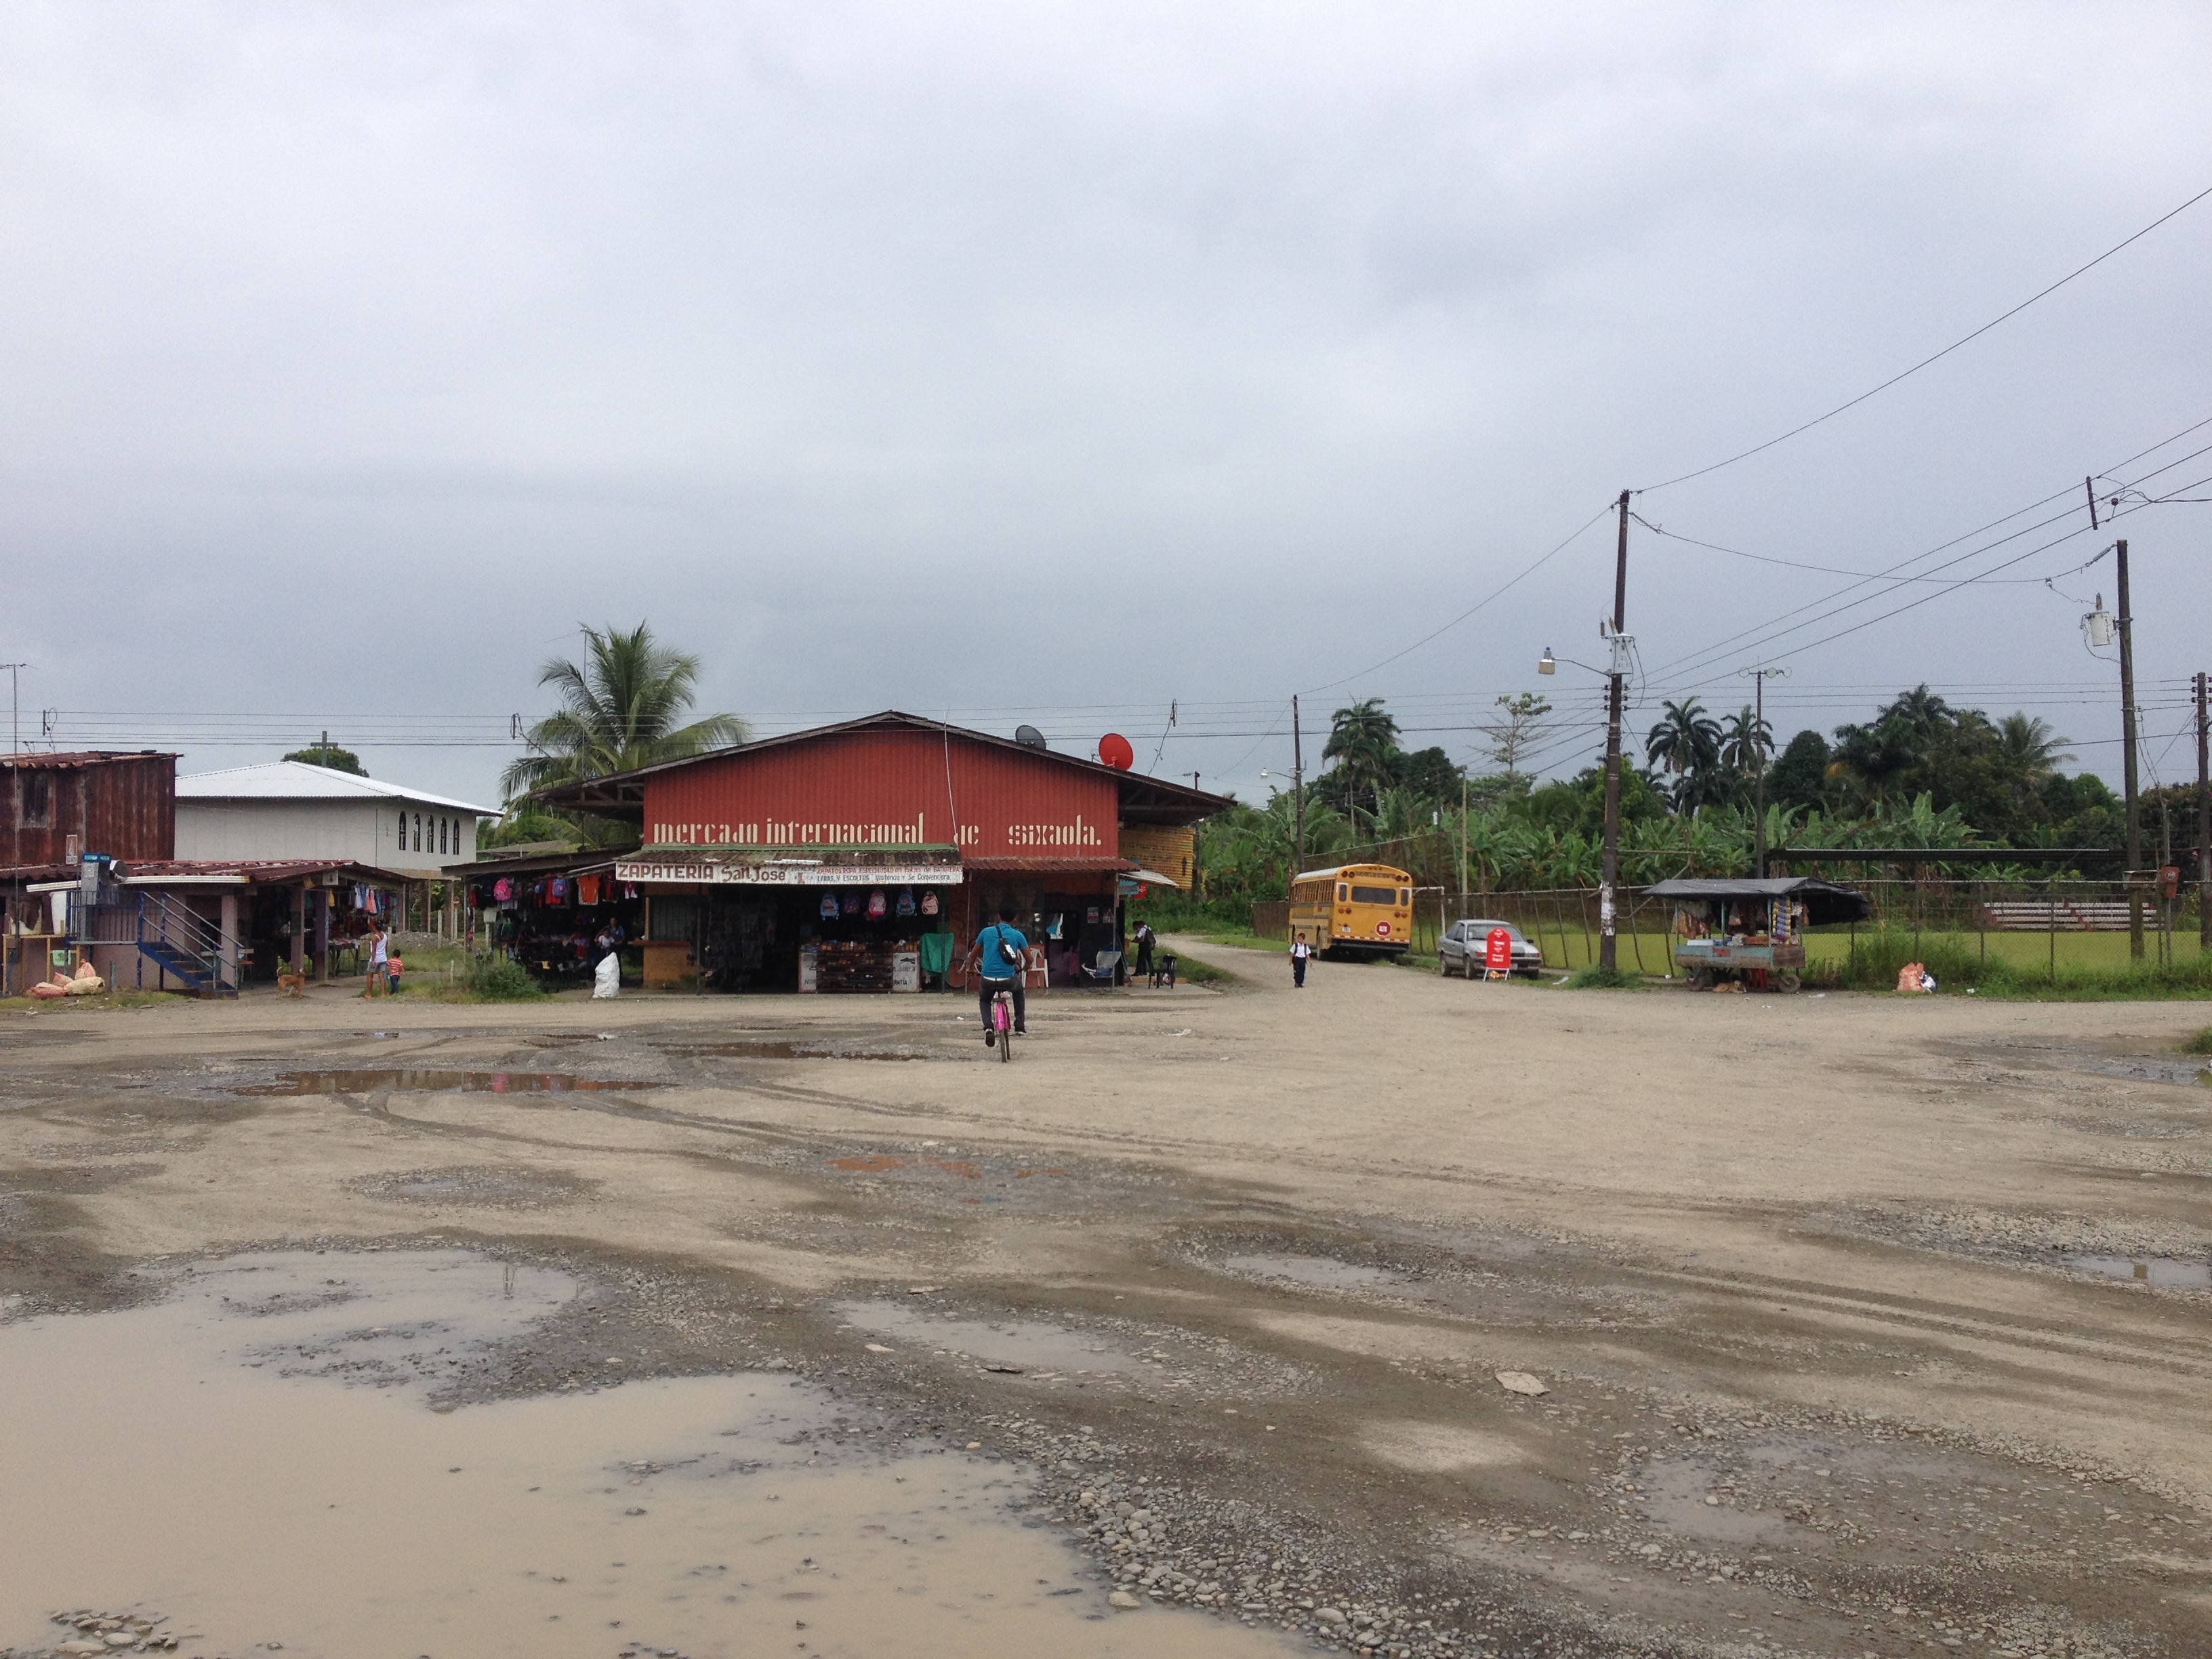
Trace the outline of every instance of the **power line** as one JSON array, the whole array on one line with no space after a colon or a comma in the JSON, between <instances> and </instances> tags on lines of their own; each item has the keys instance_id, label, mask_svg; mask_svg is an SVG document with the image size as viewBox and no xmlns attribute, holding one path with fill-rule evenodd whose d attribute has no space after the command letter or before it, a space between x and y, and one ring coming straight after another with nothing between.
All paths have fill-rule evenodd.
<instances>
[{"instance_id":1,"label":"power line","mask_svg":"<svg viewBox=\"0 0 2212 1659\"><path fill-rule=\"evenodd\" d=\"M1823 620L1881 599L1907 580L1925 580L1928 572L1908 579L1897 574L1965 542L1972 541L2024 515L2074 493L2071 485L1990 523L1902 560L1881 573L1860 580L1724 638L1706 647L1691 653L1662 666L1658 673L1668 673L1692 664L1702 664L1717 657L1765 629L1776 629L1776 632L1767 633L1744 648L1756 648ZM1938 570L1946 569L1996 550L2013 541L2071 518L2075 508L2069 507L2015 530L2004 536L1950 558L1934 568ZM2103 477L2153 454L2212 423L2212 417L2207 417L2112 465ZM1778 625L1875 582L1887 582L1892 586L1783 629ZM2031 550L2031 555L2056 546L2090 526L2083 526L2068 536L2063 536ZM2180 461L2169 462L2141 477L2147 478L2169 470L2190 458L2183 457ZM2021 561L2017 557L1979 574L1984 578ZM1941 592L1924 598L1941 597Z\"/></svg>"},{"instance_id":2,"label":"power line","mask_svg":"<svg viewBox=\"0 0 2212 1659\"><path fill-rule=\"evenodd\" d=\"M1814 418L1732 456L1639 489L1637 494L1647 494L1710 474L1771 449L1867 401L1948 356L2062 289L2211 195L2212 186L2208 187L2037 293L1937 351L1867 391Z\"/></svg>"},{"instance_id":3,"label":"power line","mask_svg":"<svg viewBox=\"0 0 2212 1659\"><path fill-rule=\"evenodd\" d=\"M1476 614L1536 571L1586 532L1590 527L1615 510L1614 503L1610 501L1569 535L1500 586L1433 631L1364 670L1328 684L1306 689L1306 696L1332 690L1356 681L1428 644Z\"/></svg>"}]
</instances>

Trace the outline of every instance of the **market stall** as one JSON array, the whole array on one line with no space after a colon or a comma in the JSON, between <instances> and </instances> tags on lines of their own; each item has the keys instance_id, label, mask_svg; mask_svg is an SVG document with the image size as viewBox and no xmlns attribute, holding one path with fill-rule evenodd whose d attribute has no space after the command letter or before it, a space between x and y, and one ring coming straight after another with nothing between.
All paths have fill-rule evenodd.
<instances>
[{"instance_id":1,"label":"market stall","mask_svg":"<svg viewBox=\"0 0 2212 1659\"><path fill-rule=\"evenodd\" d=\"M1865 919L1872 911L1865 895L1812 878L1684 878L1660 883L1646 890L1645 896L1673 902L1675 964L1694 988L1707 989L1725 980L1753 990L1798 991L1807 958L1802 933L1809 927Z\"/></svg>"}]
</instances>

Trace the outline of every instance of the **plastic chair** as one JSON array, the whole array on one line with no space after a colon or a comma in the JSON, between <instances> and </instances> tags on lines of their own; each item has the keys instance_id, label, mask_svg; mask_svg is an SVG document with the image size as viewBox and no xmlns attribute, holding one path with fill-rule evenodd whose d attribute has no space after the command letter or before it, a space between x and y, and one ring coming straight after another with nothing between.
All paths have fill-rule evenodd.
<instances>
[{"instance_id":1,"label":"plastic chair","mask_svg":"<svg viewBox=\"0 0 2212 1659\"><path fill-rule=\"evenodd\" d=\"M1093 965L1083 969L1085 978L1096 983L1111 985L1123 953L1119 951L1105 951L1098 952Z\"/></svg>"}]
</instances>

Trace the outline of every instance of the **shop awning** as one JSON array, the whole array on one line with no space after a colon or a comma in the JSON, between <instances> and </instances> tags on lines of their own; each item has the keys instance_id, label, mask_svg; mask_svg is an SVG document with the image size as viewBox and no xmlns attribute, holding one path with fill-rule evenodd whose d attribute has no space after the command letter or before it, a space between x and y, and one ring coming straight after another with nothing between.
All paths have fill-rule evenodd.
<instances>
[{"instance_id":1,"label":"shop awning","mask_svg":"<svg viewBox=\"0 0 2212 1659\"><path fill-rule=\"evenodd\" d=\"M1124 880L1149 886L1164 887L1180 890L1180 884L1170 878L1156 871L1143 866L1125 873Z\"/></svg>"},{"instance_id":2,"label":"shop awning","mask_svg":"<svg viewBox=\"0 0 2212 1659\"><path fill-rule=\"evenodd\" d=\"M615 860L615 877L619 881L649 884L696 884L775 886L949 885L963 881L963 869L957 853L950 848L836 849L830 848L771 852L741 849L720 851L665 848L645 849Z\"/></svg>"}]
</instances>

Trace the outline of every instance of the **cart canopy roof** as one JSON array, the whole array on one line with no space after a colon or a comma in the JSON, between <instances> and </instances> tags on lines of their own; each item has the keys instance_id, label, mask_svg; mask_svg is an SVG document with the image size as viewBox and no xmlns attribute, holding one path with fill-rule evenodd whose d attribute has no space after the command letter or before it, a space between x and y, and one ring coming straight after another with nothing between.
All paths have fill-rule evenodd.
<instances>
[{"instance_id":1,"label":"cart canopy roof","mask_svg":"<svg viewBox=\"0 0 2212 1659\"><path fill-rule=\"evenodd\" d=\"M1729 902L1793 898L1806 904L1809 922L1814 925L1864 920L1872 916L1872 904L1863 893L1812 878L1680 878L1660 883L1644 890L1647 896L1662 899Z\"/></svg>"}]
</instances>

